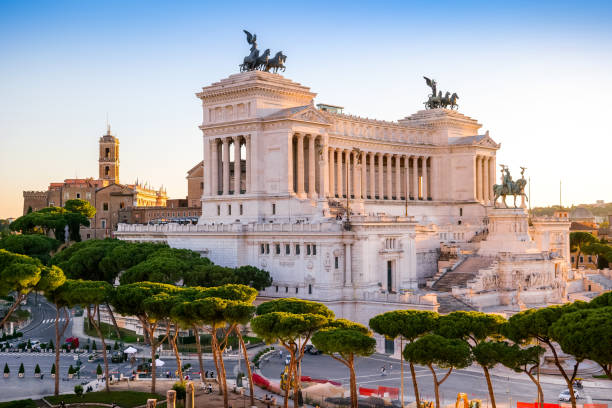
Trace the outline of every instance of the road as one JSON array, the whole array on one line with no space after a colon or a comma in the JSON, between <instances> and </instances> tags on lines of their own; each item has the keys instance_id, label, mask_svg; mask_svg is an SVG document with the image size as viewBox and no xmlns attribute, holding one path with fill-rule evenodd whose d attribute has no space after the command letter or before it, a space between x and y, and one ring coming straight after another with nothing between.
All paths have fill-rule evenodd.
<instances>
[{"instance_id":1,"label":"road","mask_svg":"<svg viewBox=\"0 0 612 408\"><path fill-rule=\"evenodd\" d=\"M382 355L375 355L365 358L357 358L356 363L357 382L359 387L374 388L380 386L395 387L399 388L401 380L399 362ZM443 403L448 404L454 403L458 392L467 393L469 398L481 399L486 406L489 398L486 383L482 371L474 370L455 370L440 387L440 396ZM517 401L535 401L537 394L535 386L526 375L524 379L512 378L493 374L492 379L497 405L501 407L515 406ZM342 383L348 390L349 378L348 368L340 363L324 355L314 355L305 354L302 366L302 375L333 380ZM416 366L416 374L422 399L434 400L433 377L429 368ZM612 400L612 387L607 389L590 388L585 386L584 391L586 398L579 400L579 404L588 403L605 403L610 404ZM265 376L272 379L279 379L280 374L284 367L284 361L276 353L270 360L262 365L262 371ZM558 393L567 387L561 385L542 382L545 402L557 402ZM406 401L415 401L409 368L405 364L404 382ZM436 370L439 381L447 370ZM381 368L385 364L387 371L387 375L381 377ZM392 369L388 370L391 363Z\"/></svg>"},{"instance_id":2,"label":"road","mask_svg":"<svg viewBox=\"0 0 612 408\"><path fill-rule=\"evenodd\" d=\"M27 341L29 339L36 339L46 344L51 339L55 344L55 323L56 313L54 305L50 304L45 298L39 295L37 304L35 295L32 294L28 296L28 305L31 309L32 319L31 323L20 331L24 334L23 338L18 341ZM61 341L72 335L72 322L71 320ZM62 312L61 322L64 322L64 317Z\"/></svg>"}]
</instances>

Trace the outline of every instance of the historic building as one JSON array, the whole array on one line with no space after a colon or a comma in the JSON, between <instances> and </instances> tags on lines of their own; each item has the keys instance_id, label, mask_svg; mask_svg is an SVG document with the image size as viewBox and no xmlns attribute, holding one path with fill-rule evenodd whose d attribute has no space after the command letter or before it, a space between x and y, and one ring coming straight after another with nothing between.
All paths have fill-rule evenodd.
<instances>
[{"instance_id":1,"label":"historic building","mask_svg":"<svg viewBox=\"0 0 612 408\"><path fill-rule=\"evenodd\" d=\"M239 73L205 87L197 95L202 104L203 164L195 167L203 172L201 200L202 212L197 225L118 225L117 237L127 240L168 242L173 247L192 249L224 266L254 265L270 271L275 283L260 294L261 298L292 296L326 302L337 315L365 323L376 313L399 308L438 309L439 295L424 287L428 279L445 279L458 264L471 265L471 276L455 285L456 289L474 288L456 294L477 307L513 308L519 303L561 301L564 293L554 281L564 282L569 262L568 218L540 219L529 225L525 208L495 208L496 154L500 146L476 120L444 106L423 110L395 122L369 119L344 114L339 106L314 104L315 95L309 88L276 74L256 70ZM442 245L457 247L457 265L439 271L437 263ZM522 181L512 182L508 171L501 182L510 188Z\"/></svg>"},{"instance_id":2,"label":"historic building","mask_svg":"<svg viewBox=\"0 0 612 408\"><path fill-rule=\"evenodd\" d=\"M90 227L81 229L82 239L99 238L104 238L113 236L119 222L127 222L126 217L120 218L120 211L130 208L154 207L165 208L167 199L166 191L162 188L156 190L147 184L143 185L137 181L133 184L120 184L119 173L119 139L112 135L109 125L106 133L99 139L98 178L72 179L67 179L62 182L51 182L47 191L23 191L24 214L31 210L35 211L48 206L55 206L62 207L68 199L81 199L86 200L96 208L96 214L90 221Z\"/></svg>"}]
</instances>

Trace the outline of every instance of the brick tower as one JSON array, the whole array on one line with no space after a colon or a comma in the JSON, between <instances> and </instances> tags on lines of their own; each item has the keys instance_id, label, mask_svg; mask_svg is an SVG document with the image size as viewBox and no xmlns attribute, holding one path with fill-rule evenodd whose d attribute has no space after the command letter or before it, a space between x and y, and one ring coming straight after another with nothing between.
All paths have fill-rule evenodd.
<instances>
[{"instance_id":1,"label":"brick tower","mask_svg":"<svg viewBox=\"0 0 612 408\"><path fill-rule=\"evenodd\" d=\"M110 125L108 125L106 134L101 137L99 141L100 150L99 157L99 179L102 180L104 186L111 184L119 184L119 140L111 134Z\"/></svg>"}]
</instances>

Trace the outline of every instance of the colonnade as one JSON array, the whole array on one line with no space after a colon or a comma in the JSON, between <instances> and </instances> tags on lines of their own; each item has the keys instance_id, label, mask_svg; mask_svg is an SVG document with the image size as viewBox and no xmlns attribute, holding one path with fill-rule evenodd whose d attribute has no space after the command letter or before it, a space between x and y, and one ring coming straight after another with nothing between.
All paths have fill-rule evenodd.
<instances>
[{"instance_id":1,"label":"colonnade","mask_svg":"<svg viewBox=\"0 0 612 408\"><path fill-rule=\"evenodd\" d=\"M214 195L237 195L246 193L251 191L251 173L250 169L251 165L251 140L250 135L239 135L235 136L215 139L211 140L211 193ZM245 145L245 157L241 158L241 147ZM230 163L230 149L233 149L234 160ZM241 165L244 161L245 165Z\"/></svg>"},{"instance_id":2,"label":"colonnade","mask_svg":"<svg viewBox=\"0 0 612 408\"><path fill-rule=\"evenodd\" d=\"M495 177L496 161L494 156L477 155L475 158L475 196L476 200L485 204L491 204L494 198L493 191L493 186L495 183Z\"/></svg>"},{"instance_id":3,"label":"colonnade","mask_svg":"<svg viewBox=\"0 0 612 408\"><path fill-rule=\"evenodd\" d=\"M308 197L312 199L328 197L346 198L347 193L354 199L403 200L431 200L436 198L435 190L432 186L436 168L433 156L410 154L402 154L379 152L328 146L325 139L320 135L302 134L295 134L291 139L289 155L291 173L289 189L299 197Z\"/></svg>"}]
</instances>

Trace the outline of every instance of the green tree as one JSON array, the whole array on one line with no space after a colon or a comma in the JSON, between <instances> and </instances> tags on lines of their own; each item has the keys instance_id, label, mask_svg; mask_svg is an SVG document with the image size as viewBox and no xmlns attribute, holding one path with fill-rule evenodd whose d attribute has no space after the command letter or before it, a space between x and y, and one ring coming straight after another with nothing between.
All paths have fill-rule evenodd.
<instances>
[{"instance_id":1,"label":"green tree","mask_svg":"<svg viewBox=\"0 0 612 408\"><path fill-rule=\"evenodd\" d=\"M93 326L101 341L102 345L102 350L105 368L105 379L106 391L110 393L109 380L109 374L107 350L104 336L98 323L95 319L96 315L100 316L100 304L107 304L108 300L112 297L113 288L108 282L100 281L92 281L77 280L68 295L72 305L79 305L86 309L89 323Z\"/></svg>"},{"instance_id":2,"label":"green tree","mask_svg":"<svg viewBox=\"0 0 612 408\"><path fill-rule=\"evenodd\" d=\"M87 218L93 218L96 213L96 208L89 203L88 201L80 199L71 199L66 201L64 205L64 209L69 212L76 213L80 214Z\"/></svg>"},{"instance_id":3,"label":"green tree","mask_svg":"<svg viewBox=\"0 0 612 408\"><path fill-rule=\"evenodd\" d=\"M470 349L465 341L455 338L448 338L433 334L428 334L421 337L415 341L406 345L403 352L406 359L425 366L429 367L433 377L436 404L436 408L440 408L439 389L441 385L449 376L454 368L463 368L469 366L472 362ZM440 381L434 369L434 364L441 368L448 368L447 372Z\"/></svg>"},{"instance_id":4,"label":"green tree","mask_svg":"<svg viewBox=\"0 0 612 408\"><path fill-rule=\"evenodd\" d=\"M456 338L464 340L472 350L478 345L486 342L491 339L498 339L501 337L500 332L501 327L506 321L504 318L498 315L479 312L456 311L439 318L436 333L448 338ZM489 371L491 369L501 361L494 359L495 354L485 353L474 354L475 360L482 368L485 376L492 407L496 408L495 396Z\"/></svg>"},{"instance_id":5,"label":"green tree","mask_svg":"<svg viewBox=\"0 0 612 408\"><path fill-rule=\"evenodd\" d=\"M358 398L355 371L355 356L368 356L374 353L376 344L376 340L372 337L370 330L363 325L343 319L337 319L328 323L328 326L316 332L312 337L312 342L317 349L343 364L349 369L350 379L351 407L358 408Z\"/></svg>"},{"instance_id":6,"label":"green tree","mask_svg":"<svg viewBox=\"0 0 612 408\"><path fill-rule=\"evenodd\" d=\"M404 310L397 310L384 313L376 316L370 320L369 325L376 333L383 335L388 339L394 340L399 336L400 340L401 376L401 381L402 407L403 405L404 388L403 373L403 340L411 343L421 336L435 329L437 322L438 314L430 311ZM419 391L414 364L410 359L409 364L417 408L420 406L420 400Z\"/></svg>"},{"instance_id":7,"label":"green tree","mask_svg":"<svg viewBox=\"0 0 612 408\"><path fill-rule=\"evenodd\" d=\"M14 254L10 252L0 249L0 296L4 296L13 291L18 292L13 304L0 322L0 327L2 327L11 315L30 292L36 290L45 292L53 289L61 285L66 280L63 271L59 268L55 266L48 267L44 266L37 260L24 255Z\"/></svg>"},{"instance_id":8,"label":"green tree","mask_svg":"<svg viewBox=\"0 0 612 408\"><path fill-rule=\"evenodd\" d=\"M100 365L101 364L98 364L96 369L96 373L98 376L102 375L103 371Z\"/></svg>"},{"instance_id":9,"label":"green tree","mask_svg":"<svg viewBox=\"0 0 612 408\"><path fill-rule=\"evenodd\" d=\"M306 344L315 332L328 324L329 320L334 318L334 313L324 305L320 303L297 299L287 299L283 298L264 302L257 307L257 316L251 322L252 330L265 341L270 344L278 341L287 350L290 357L288 384L294 384L294 408L298 406L299 377L297 369L303 357ZM288 401L289 385L285 388L284 407L288 408Z\"/></svg>"},{"instance_id":10,"label":"green tree","mask_svg":"<svg viewBox=\"0 0 612 408\"><path fill-rule=\"evenodd\" d=\"M34 374L40 374L41 372L41 370L39 364L36 364L34 372L36 373Z\"/></svg>"},{"instance_id":11,"label":"green tree","mask_svg":"<svg viewBox=\"0 0 612 408\"><path fill-rule=\"evenodd\" d=\"M600 365L608 377L612 380L612 307L603 307L585 309L563 314L550 328L551 337L556 340L564 352L573 355L577 361L587 359L594 361Z\"/></svg>"},{"instance_id":12,"label":"green tree","mask_svg":"<svg viewBox=\"0 0 612 408\"><path fill-rule=\"evenodd\" d=\"M570 248L571 252L576 252L576 262L575 267L578 268L580 255L583 253L587 254L591 254L590 245L594 244L598 242L597 238L593 234L586 232L570 232Z\"/></svg>"},{"instance_id":13,"label":"green tree","mask_svg":"<svg viewBox=\"0 0 612 408\"><path fill-rule=\"evenodd\" d=\"M150 315L145 305L145 300L159 293L172 293L178 289L176 286L151 282L138 282L117 287L112 298L111 303L118 313L129 316L136 316L140 322L151 346L151 358L152 362L151 371L152 375L151 392L155 394L156 386L156 380L155 351L162 342L165 341L165 337L160 340L156 340L155 336L155 332L160 322Z\"/></svg>"},{"instance_id":14,"label":"green tree","mask_svg":"<svg viewBox=\"0 0 612 408\"><path fill-rule=\"evenodd\" d=\"M74 386L74 391L77 397L82 398L83 394L83 386L79 384L78 384Z\"/></svg>"},{"instance_id":15,"label":"green tree","mask_svg":"<svg viewBox=\"0 0 612 408\"><path fill-rule=\"evenodd\" d=\"M44 264L48 263L51 258L50 253L58 248L61 243L57 240L43 235L35 234L22 234L14 235L8 235L0 239L0 249L4 249L10 252L29 256L38 259Z\"/></svg>"},{"instance_id":16,"label":"green tree","mask_svg":"<svg viewBox=\"0 0 612 408\"><path fill-rule=\"evenodd\" d=\"M3 369L4 374L9 374L10 372L10 370L8 366L8 363L5 363L4 370Z\"/></svg>"},{"instance_id":17,"label":"green tree","mask_svg":"<svg viewBox=\"0 0 612 408\"><path fill-rule=\"evenodd\" d=\"M591 308L596 308L603 307L612 306L612 292L608 291L596 297L589 302L586 306L586 307Z\"/></svg>"},{"instance_id":18,"label":"green tree","mask_svg":"<svg viewBox=\"0 0 612 408\"><path fill-rule=\"evenodd\" d=\"M553 354L555 364L566 382L567 386L570 391L570 396L572 408L576 408L576 401L574 393L573 384L581 358L577 356L572 374L568 374L561 364L557 351L554 345L556 339L551 332L551 328L556 321L565 313L572 312L579 308L585 306L575 301L575 304L560 306L551 306L540 309L529 309L521 312L510 317L507 324L502 327L502 332L504 336L518 344L526 344L536 340L546 345Z\"/></svg>"},{"instance_id":19,"label":"green tree","mask_svg":"<svg viewBox=\"0 0 612 408\"><path fill-rule=\"evenodd\" d=\"M25 372L24 366L23 363L21 363L19 369L18 373L23 375Z\"/></svg>"},{"instance_id":20,"label":"green tree","mask_svg":"<svg viewBox=\"0 0 612 408\"><path fill-rule=\"evenodd\" d=\"M50 373L53 375L54 374L56 374L56 364L54 363L53 362ZM57 393L54 395L58 395Z\"/></svg>"}]
</instances>

